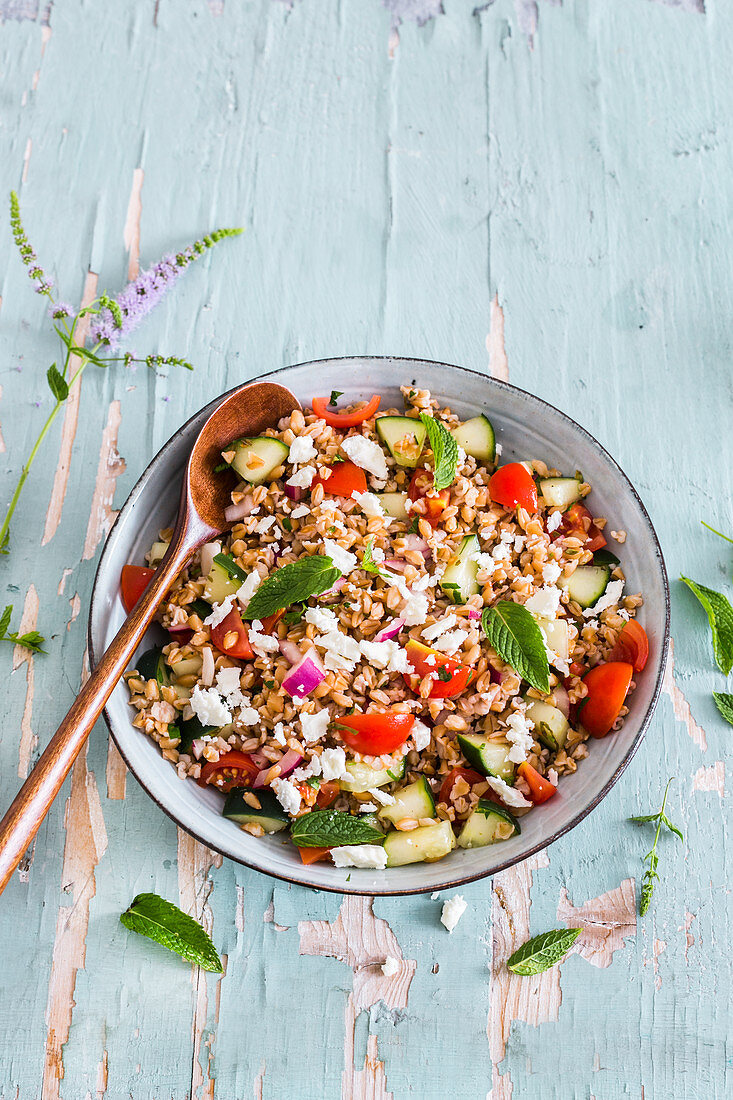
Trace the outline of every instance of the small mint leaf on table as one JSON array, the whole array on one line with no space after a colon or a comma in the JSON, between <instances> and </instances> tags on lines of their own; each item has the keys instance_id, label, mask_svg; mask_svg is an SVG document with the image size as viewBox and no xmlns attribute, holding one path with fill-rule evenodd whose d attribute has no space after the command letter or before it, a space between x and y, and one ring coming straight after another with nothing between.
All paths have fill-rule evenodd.
<instances>
[{"instance_id":1,"label":"small mint leaf on table","mask_svg":"<svg viewBox=\"0 0 733 1100\"><path fill-rule=\"evenodd\" d=\"M582 930L578 928L554 929L533 937L514 952L507 961L507 967L513 972L522 976L530 976L542 973L558 963L576 941Z\"/></svg>"},{"instance_id":2,"label":"small mint leaf on table","mask_svg":"<svg viewBox=\"0 0 733 1100\"><path fill-rule=\"evenodd\" d=\"M220 973L224 970L220 959L209 936L199 923L176 906L155 894L145 893L137 896L126 911L120 917L120 921L131 931L144 935L179 955L188 961L209 971Z\"/></svg>"},{"instance_id":3,"label":"small mint leaf on table","mask_svg":"<svg viewBox=\"0 0 733 1100\"><path fill-rule=\"evenodd\" d=\"M733 667L733 608L725 596L682 575L681 579L695 595L705 610L707 614L712 633L714 655L719 668L727 676Z\"/></svg>"},{"instance_id":4,"label":"small mint leaf on table","mask_svg":"<svg viewBox=\"0 0 733 1100\"><path fill-rule=\"evenodd\" d=\"M511 601L501 600L489 608L484 608L481 621L483 629L490 644L504 661L508 663L517 673L533 687L545 694L549 694L549 665L542 632L533 615L522 605Z\"/></svg>"},{"instance_id":5,"label":"small mint leaf on table","mask_svg":"<svg viewBox=\"0 0 733 1100\"><path fill-rule=\"evenodd\" d=\"M309 813L297 819L291 824L291 838L298 847L336 847L344 845L365 844L383 844L384 834L361 818L339 811L327 809Z\"/></svg>"},{"instance_id":6,"label":"small mint leaf on table","mask_svg":"<svg viewBox=\"0 0 733 1100\"><path fill-rule=\"evenodd\" d=\"M0 639L4 638L8 629L13 609L13 605L9 605L5 607L4 611L0 617Z\"/></svg>"},{"instance_id":7,"label":"small mint leaf on table","mask_svg":"<svg viewBox=\"0 0 733 1100\"><path fill-rule=\"evenodd\" d=\"M438 491L450 486L455 479L458 463L459 454L457 442L441 422L426 413L420 413L420 419L427 431L430 447L433 453L433 488Z\"/></svg>"},{"instance_id":8,"label":"small mint leaf on table","mask_svg":"<svg viewBox=\"0 0 733 1100\"><path fill-rule=\"evenodd\" d=\"M42 647L46 639L37 631L32 631L22 635L15 633L11 633L7 635L7 640L11 641L15 644L22 646L28 649L32 652L41 653L45 652Z\"/></svg>"},{"instance_id":9,"label":"small mint leaf on table","mask_svg":"<svg viewBox=\"0 0 733 1100\"><path fill-rule=\"evenodd\" d=\"M340 570L334 567L332 559L326 555L313 555L281 567L268 576L253 595L243 616L250 621L263 619L292 604L304 602L312 596L320 595L332 587L342 574Z\"/></svg>"},{"instance_id":10,"label":"small mint leaf on table","mask_svg":"<svg viewBox=\"0 0 733 1100\"><path fill-rule=\"evenodd\" d=\"M62 402L67 399L69 392L69 388L68 384L59 371L54 362L49 368L47 372L47 378L49 386L53 395L58 402Z\"/></svg>"},{"instance_id":11,"label":"small mint leaf on table","mask_svg":"<svg viewBox=\"0 0 733 1100\"><path fill-rule=\"evenodd\" d=\"M733 694L716 692L713 692L713 698L718 709L723 718L733 726Z\"/></svg>"}]
</instances>

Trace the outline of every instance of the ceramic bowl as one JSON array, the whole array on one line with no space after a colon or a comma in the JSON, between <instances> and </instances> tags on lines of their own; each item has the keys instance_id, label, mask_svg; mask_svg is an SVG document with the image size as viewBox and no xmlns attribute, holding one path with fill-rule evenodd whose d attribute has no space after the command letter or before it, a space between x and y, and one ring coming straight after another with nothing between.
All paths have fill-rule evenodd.
<instances>
[{"instance_id":1,"label":"ceramic bowl","mask_svg":"<svg viewBox=\"0 0 733 1100\"><path fill-rule=\"evenodd\" d=\"M409 383L429 389L442 406L448 406L465 418L485 410L495 427L504 462L535 456L564 471L580 470L593 487L594 513L610 517L613 528L626 530L629 536L619 553L628 580L627 592L643 591L645 602L639 617L650 638L650 658L631 698L629 714L620 732L590 742L590 752L575 774L562 780L556 797L522 819L522 834L492 847L455 851L442 860L377 871L339 869L324 862L303 866L293 845L280 834L255 839L221 816L223 797L214 790L202 790L194 781L179 779L173 767L163 759L154 743L132 726L126 686L121 682L112 694L105 712L110 731L127 765L151 798L180 826L209 847L248 867L296 883L338 892L374 895L398 895L453 887L494 873L531 855L578 825L612 788L640 744L660 692L668 643L669 599L665 568L657 536L636 490L614 460L590 434L563 413L533 395L508 384L459 367L416 359L353 357L298 364L266 375L290 388L305 405L314 394L328 394L334 387L344 392L344 402L368 398L374 391L383 394L382 407L403 406L398 386ZM97 572L90 610L89 639L92 661L101 654L123 622L124 612L118 593L120 569L127 562L140 562L161 528L172 524L185 462L199 430L219 401L220 397L191 418L163 447L135 485L106 541Z\"/></svg>"}]
</instances>

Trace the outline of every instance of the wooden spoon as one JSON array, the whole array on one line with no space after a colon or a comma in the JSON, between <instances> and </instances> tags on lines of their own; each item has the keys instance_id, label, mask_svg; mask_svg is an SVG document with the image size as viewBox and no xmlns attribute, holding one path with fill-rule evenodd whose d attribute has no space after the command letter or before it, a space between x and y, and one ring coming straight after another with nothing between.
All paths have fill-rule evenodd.
<instances>
[{"instance_id":1,"label":"wooden spoon","mask_svg":"<svg viewBox=\"0 0 733 1100\"><path fill-rule=\"evenodd\" d=\"M110 695L126 668L174 579L196 549L230 527L224 512L230 501L231 483L213 473L223 450L235 438L257 434L301 406L288 389L273 383L256 383L241 387L223 401L205 423L191 451L184 478L179 511L171 543L150 584L99 662L0 823L0 893L4 889L43 820Z\"/></svg>"}]
</instances>

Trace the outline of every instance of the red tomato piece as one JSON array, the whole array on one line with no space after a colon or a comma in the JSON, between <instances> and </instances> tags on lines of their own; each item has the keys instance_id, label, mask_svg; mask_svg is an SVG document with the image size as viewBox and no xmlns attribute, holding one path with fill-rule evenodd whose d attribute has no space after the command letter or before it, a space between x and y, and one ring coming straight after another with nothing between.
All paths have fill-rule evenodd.
<instances>
[{"instance_id":1,"label":"red tomato piece","mask_svg":"<svg viewBox=\"0 0 733 1100\"><path fill-rule=\"evenodd\" d=\"M331 426L337 428L344 429L359 425L374 415L380 405L381 397L376 394L363 406L352 413L337 413L329 410L327 398L313 398L312 403L313 412Z\"/></svg>"},{"instance_id":2,"label":"red tomato piece","mask_svg":"<svg viewBox=\"0 0 733 1100\"><path fill-rule=\"evenodd\" d=\"M312 488L320 484L326 493L337 496L350 497L354 491L361 492L367 491L367 482L365 470L353 463L348 461L333 464L330 468L331 472L329 478L315 477Z\"/></svg>"},{"instance_id":3,"label":"red tomato piece","mask_svg":"<svg viewBox=\"0 0 733 1100\"><path fill-rule=\"evenodd\" d=\"M630 663L621 661L612 661L594 667L582 678L588 689L588 695L580 705L579 712L580 723L594 738L602 738L610 731L622 708L633 676L633 667Z\"/></svg>"},{"instance_id":4,"label":"red tomato piece","mask_svg":"<svg viewBox=\"0 0 733 1100\"><path fill-rule=\"evenodd\" d=\"M649 640L645 630L636 620L632 619L625 623L610 656L610 661L620 661L630 663L636 672L643 671L649 657Z\"/></svg>"},{"instance_id":5,"label":"red tomato piece","mask_svg":"<svg viewBox=\"0 0 733 1100\"><path fill-rule=\"evenodd\" d=\"M405 646L410 664L415 670L415 674L406 674L404 680L414 693L418 691L420 682L429 673L435 676L429 698L452 698L462 693L475 679L476 674L474 669L436 650L432 649L411 638Z\"/></svg>"},{"instance_id":6,"label":"red tomato piece","mask_svg":"<svg viewBox=\"0 0 733 1100\"><path fill-rule=\"evenodd\" d=\"M448 488L440 490L437 494L429 495L433 487L433 471L423 467L419 467L415 471L411 479L408 489L408 495L411 501L424 500L426 505L425 518L434 528L438 524L442 513L450 501L450 493Z\"/></svg>"},{"instance_id":7,"label":"red tomato piece","mask_svg":"<svg viewBox=\"0 0 733 1100\"><path fill-rule=\"evenodd\" d=\"M535 768L526 761L519 765L517 771L518 775L524 779L530 788L530 797L535 805L545 802L554 796L557 792L557 788L540 774Z\"/></svg>"},{"instance_id":8,"label":"red tomato piece","mask_svg":"<svg viewBox=\"0 0 733 1100\"><path fill-rule=\"evenodd\" d=\"M228 792L237 787L249 787L259 772L260 768L249 755L233 749L217 761L207 763L202 770L197 783L203 787L211 785L224 792Z\"/></svg>"},{"instance_id":9,"label":"red tomato piece","mask_svg":"<svg viewBox=\"0 0 733 1100\"><path fill-rule=\"evenodd\" d=\"M211 641L222 653L230 657L247 660L254 658L254 652L249 641L247 629L238 610L234 606L221 623L211 628ZM236 636L232 641L232 635Z\"/></svg>"},{"instance_id":10,"label":"red tomato piece","mask_svg":"<svg viewBox=\"0 0 733 1100\"><path fill-rule=\"evenodd\" d=\"M453 787L457 779L462 778L471 786L485 781L485 776L472 769L464 767L457 767L448 772L441 786L438 799L439 802L449 803L451 800L451 795Z\"/></svg>"},{"instance_id":11,"label":"red tomato piece","mask_svg":"<svg viewBox=\"0 0 733 1100\"><path fill-rule=\"evenodd\" d=\"M131 612L148 585L155 571L151 568L127 564L121 569L120 586L120 591L123 604L128 614Z\"/></svg>"},{"instance_id":12,"label":"red tomato piece","mask_svg":"<svg viewBox=\"0 0 733 1100\"><path fill-rule=\"evenodd\" d=\"M340 784L336 781L327 781L320 784L316 798L316 804L319 809L324 809L329 807L336 799L340 792Z\"/></svg>"},{"instance_id":13,"label":"red tomato piece","mask_svg":"<svg viewBox=\"0 0 733 1100\"><path fill-rule=\"evenodd\" d=\"M308 865L324 859L327 857L331 850L329 847L299 847L298 849L302 863Z\"/></svg>"},{"instance_id":14,"label":"red tomato piece","mask_svg":"<svg viewBox=\"0 0 733 1100\"><path fill-rule=\"evenodd\" d=\"M523 463L510 463L498 468L489 481L489 491L492 500L506 508L511 509L521 507L529 513L536 513L538 509L538 496L534 479Z\"/></svg>"},{"instance_id":15,"label":"red tomato piece","mask_svg":"<svg viewBox=\"0 0 733 1100\"><path fill-rule=\"evenodd\" d=\"M271 634L277 624L284 615L286 610L283 608L273 614L262 619L262 628L261 633L266 634Z\"/></svg>"},{"instance_id":16,"label":"red tomato piece","mask_svg":"<svg viewBox=\"0 0 733 1100\"><path fill-rule=\"evenodd\" d=\"M607 543L601 531L593 521L593 516L587 508L579 503L575 503L564 513L561 525L552 539L563 537L573 537L577 538L585 543L585 548L593 553L605 546Z\"/></svg>"},{"instance_id":17,"label":"red tomato piece","mask_svg":"<svg viewBox=\"0 0 733 1100\"><path fill-rule=\"evenodd\" d=\"M406 741L415 721L414 716L402 713L380 712L372 712L364 714L356 714L340 717L335 720L339 735L346 745L354 751L367 755L381 755L391 753Z\"/></svg>"}]
</instances>

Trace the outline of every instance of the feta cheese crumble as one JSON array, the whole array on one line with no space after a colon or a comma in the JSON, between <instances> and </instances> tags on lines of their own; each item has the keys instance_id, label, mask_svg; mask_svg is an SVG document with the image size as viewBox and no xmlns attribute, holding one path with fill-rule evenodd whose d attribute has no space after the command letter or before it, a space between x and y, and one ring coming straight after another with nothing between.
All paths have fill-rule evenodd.
<instances>
[{"instance_id":1,"label":"feta cheese crumble","mask_svg":"<svg viewBox=\"0 0 733 1100\"><path fill-rule=\"evenodd\" d=\"M374 799L382 805L389 805L394 803L395 799L392 795L378 788L371 789L368 789L368 794Z\"/></svg>"},{"instance_id":2,"label":"feta cheese crumble","mask_svg":"<svg viewBox=\"0 0 733 1100\"><path fill-rule=\"evenodd\" d=\"M559 510L550 514L546 522L546 529L548 533L552 533L560 527L562 523L562 514Z\"/></svg>"},{"instance_id":3,"label":"feta cheese crumble","mask_svg":"<svg viewBox=\"0 0 733 1100\"><path fill-rule=\"evenodd\" d=\"M487 776L486 781L491 788L509 808L532 808L533 802L529 801L515 788L510 786L502 780L491 776Z\"/></svg>"},{"instance_id":4,"label":"feta cheese crumble","mask_svg":"<svg viewBox=\"0 0 733 1100\"><path fill-rule=\"evenodd\" d=\"M356 567L358 559L355 554L342 547L332 539L325 538L323 542L325 555L331 558L333 564L343 575L347 575Z\"/></svg>"},{"instance_id":5,"label":"feta cheese crumble","mask_svg":"<svg viewBox=\"0 0 733 1100\"><path fill-rule=\"evenodd\" d=\"M562 568L554 561L549 561L544 566L542 572L542 578L545 584L554 585L562 574Z\"/></svg>"},{"instance_id":6,"label":"feta cheese crumble","mask_svg":"<svg viewBox=\"0 0 733 1100\"><path fill-rule=\"evenodd\" d=\"M309 514L310 510L308 506L303 504L299 505L290 512L290 517L293 519L297 519L302 518Z\"/></svg>"},{"instance_id":7,"label":"feta cheese crumble","mask_svg":"<svg viewBox=\"0 0 733 1100\"><path fill-rule=\"evenodd\" d=\"M355 435L345 438L341 445L342 449L353 463L365 470L381 481L387 481L389 473L383 450L379 444L361 435Z\"/></svg>"},{"instance_id":8,"label":"feta cheese crumble","mask_svg":"<svg viewBox=\"0 0 733 1100\"><path fill-rule=\"evenodd\" d=\"M346 769L346 758L344 748L326 748L321 755L321 759L322 773L324 781L330 781L348 777L349 773Z\"/></svg>"},{"instance_id":9,"label":"feta cheese crumble","mask_svg":"<svg viewBox=\"0 0 733 1100\"><path fill-rule=\"evenodd\" d=\"M417 718L411 729L411 735L413 739L416 751L420 752L427 748L430 743L432 736L431 729L424 723Z\"/></svg>"},{"instance_id":10,"label":"feta cheese crumble","mask_svg":"<svg viewBox=\"0 0 733 1100\"><path fill-rule=\"evenodd\" d=\"M296 437L291 444L288 456L288 460L291 464L296 465L304 463L315 457L317 452L311 437L306 435Z\"/></svg>"},{"instance_id":11,"label":"feta cheese crumble","mask_svg":"<svg viewBox=\"0 0 733 1100\"><path fill-rule=\"evenodd\" d=\"M299 469L286 481L286 485L298 488L309 488L311 485L316 475L316 469L312 466L304 466Z\"/></svg>"},{"instance_id":12,"label":"feta cheese crumble","mask_svg":"<svg viewBox=\"0 0 733 1100\"><path fill-rule=\"evenodd\" d=\"M343 867L384 869L387 864L387 854L381 845L360 844L362 845L349 845L332 848L330 853L336 867Z\"/></svg>"},{"instance_id":13,"label":"feta cheese crumble","mask_svg":"<svg viewBox=\"0 0 733 1100\"><path fill-rule=\"evenodd\" d=\"M392 521L392 517L387 516L377 495L371 492L361 492L354 490L351 495L353 499L357 501L363 513L368 516L377 517L383 517L385 525L389 525Z\"/></svg>"},{"instance_id":14,"label":"feta cheese crumble","mask_svg":"<svg viewBox=\"0 0 733 1100\"><path fill-rule=\"evenodd\" d=\"M300 713L300 723L302 735L306 743L311 744L319 740L326 734L330 719L330 715L328 709L324 709L312 714L304 713Z\"/></svg>"},{"instance_id":15,"label":"feta cheese crumble","mask_svg":"<svg viewBox=\"0 0 733 1100\"><path fill-rule=\"evenodd\" d=\"M553 585L545 585L540 588L526 601L524 605L526 609L545 618L552 619L556 617L560 604L561 590Z\"/></svg>"},{"instance_id":16,"label":"feta cheese crumble","mask_svg":"<svg viewBox=\"0 0 733 1100\"><path fill-rule=\"evenodd\" d=\"M293 817L299 811L301 802L301 795L297 788L290 780L286 779L277 778L272 781L270 785L278 801L284 810Z\"/></svg>"},{"instance_id":17,"label":"feta cheese crumble","mask_svg":"<svg viewBox=\"0 0 733 1100\"><path fill-rule=\"evenodd\" d=\"M255 533L262 535L266 533L276 522L276 517L272 515L264 517L255 524Z\"/></svg>"},{"instance_id":18,"label":"feta cheese crumble","mask_svg":"<svg viewBox=\"0 0 733 1100\"><path fill-rule=\"evenodd\" d=\"M242 609L246 611L248 605L254 594L263 582L257 570L253 570L247 577L236 593L236 597L242 607Z\"/></svg>"},{"instance_id":19,"label":"feta cheese crumble","mask_svg":"<svg viewBox=\"0 0 733 1100\"><path fill-rule=\"evenodd\" d=\"M234 596L229 595L220 603L214 605L211 612L207 618L203 620L204 625L215 627L219 625L227 616L231 610L234 602Z\"/></svg>"},{"instance_id":20,"label":"feta cheese crumble","mask_svg":"<svg viewBox=\"0 0 733 1100\"><path fill-rule=\"evenodd\" d=\"M450 934L454 930L466 909L467 905L462 895L456 894L444 902L440 918L441 922Z\"/></svg>"},{"instance_id":21,"label":"feta cheese crumble","mask_svg":"<svg viewBox=\"0 0 733 1100\"><path fill-rule=\"evenodd\" d=\"M534 724L527 718L523 706L511 712L507 720L506 738L512 746L508 753L508 759L513 762L519 764L526 760L533 746L534 736L533 732Z\"/></svg>"},{"instance_id":22,"label":"feta cheese crumble","mask_svg":"<svg viewBox=\"0 0 733 1100\"><path fill-rule=\"evenodd\" d=\"M424 628L421 633L424 640L428 642L432 642L441 635L444 634L453 627L457 625L458 619L454 614L449 614L430 626Z\"/></svg>"},{"instance_id":23,"label":"feta cheese crumble","mask_svg":"<svg viewBox=\"0 0 733 1100\"><path fill-rule=\"evenodd\" d=\"M610 582L607 586L605 591L593 607L584 609L583 614L584 618L592 618L613 605L619 600L622 594L625 583L623 579L617 579Z\"/></svg>"},{"instance_id":24,"label":"feta cheese crumble","mask_svg":"<svg viewBox=\"0 0 733 1100\"><path fill-rule=\"evenodd\" d=\"M232 720L232 715L219 694L213 687L203 689L197 684L192 693L190 701L191 708L202 725L219 727L229 724Z\"/></svg>"},{"instance_id":25,"label":"feta cheese crumble","mask_svg":"<svg viewBox=\"0 0 733 1100\"><path fill-rule=\"evenodd\" d=\"M455 653L463 644L468 637L468 632L462 629L456 629L445 634L436 639L433 643L433 648L442 652L449 654Z\"/></svg>"}]
</instances>

